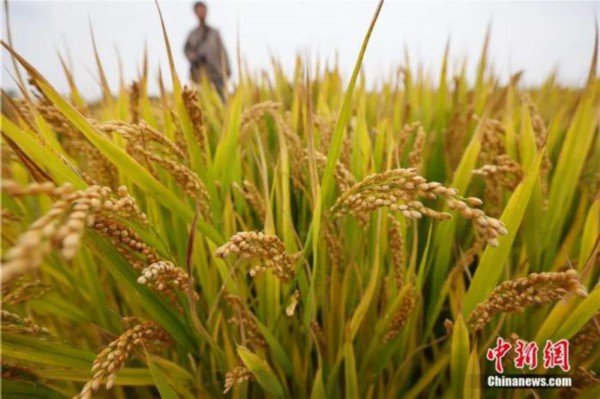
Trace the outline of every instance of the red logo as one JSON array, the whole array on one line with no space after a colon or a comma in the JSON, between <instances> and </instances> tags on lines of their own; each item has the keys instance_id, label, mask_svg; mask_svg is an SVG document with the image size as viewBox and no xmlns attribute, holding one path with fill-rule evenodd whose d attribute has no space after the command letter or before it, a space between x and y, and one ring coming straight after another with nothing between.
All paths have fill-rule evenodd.
<instances>
[{"instance_id":1,"label":"red logo","mask_svg":"<svg viewBox=\"0 0 600 399\"><path fill-rule=\"evenodd\" d=\"M544 348L544 368L550 369L555 367L559 367L566 372L570 370L569 357L569 343L566 339L562 339L553 344L549 339Z\"/></svg>"},{"instance_id":2,"label":"red logo","mask_svg":"<svg viewBox=\"0 0 600 399\"><path fill-rule=\"evenodd\" d=\"M529 368L531 370L536 369L538 360L537 361L538 347L535 342L530 342L528 343L522 340L518 339L517 342L517 346L515 350L517 354L517 356L514 361L515 367L519 369L523 369L526 364Z\"/></svg>"},{"instance_id":3,"label":"red logo","mask_svg":"<svg viewBox=\"0 0 600 399\"><path fill-rule=\"evenodd\" d=\"M547 340L543 351L543 368L548 369L559 367L566 372L570 370L569 357L569 342L564 339L554 342ZM517 369L523 369L527 366L528 369L533 370L538 366L538 345L534 342L528 342L518 339L516 341L514 365ZM486 357L489 361L494 361L496 372L502 374L504 371L502 360L509 352L512 348L511 343L498 336L496 346L487 350Z\"/></svg>"},{"instance_id":4,"label":"red logo","mask_svg":"<svg viewBox=\"0 0 600 399\"><path fill-rule=\"evenodd\" d=\"M495 361L495 368L498 373L503 373L503 369L502 360L505 355L509 352L512 346L509 342L505 341L502 337L497 337L497 344L495 348L488 349L486 357L491 361Z\"/></svg>"}]
</instances>

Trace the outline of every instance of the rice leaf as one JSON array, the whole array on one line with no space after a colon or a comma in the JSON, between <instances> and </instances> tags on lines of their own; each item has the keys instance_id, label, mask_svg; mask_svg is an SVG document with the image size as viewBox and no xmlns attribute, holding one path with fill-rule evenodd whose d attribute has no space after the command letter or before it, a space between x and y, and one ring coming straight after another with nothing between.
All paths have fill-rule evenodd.
<instances>
[{"instance_id":1,"label":"rice leaf","mask_svg":"<svg viewBox=\"0 0 600 399\"><path fill-rule=\"evenodd\" d=\"M345 397L348 398L356 399L360 397L357 374L356 371L356 362L353 349L352 338L349 336L347 336L344 345L344 350L345 374Z\"/></svg>"},{"instance_id":2,"label":"rice leaf","mask_svg":"<svg viewBox=\"0 0 600 399\"><path fill-rule=\"evenodd\" d=\"M315 375L315 379L312 386L312 390L311 392L310 399L323 399L327 398L327 397L323 383L322 374L322 369L319 368Z\"/></svg>"},{"instance_id":3,"label":"rice leaf","mask_svg":"<svg viewBox=\"0 0 600 399\"><path fill-rule=\"evenodd\" d=\"M175 399L180 398L172 387L168 377L154 362L152 355L145 351L147 361L150 373L155 384L159 392L162 399Z\"/></svg>"},{"instance_id":4,"label":"rice leaf","mask_svg":"<svg viewBox=\"0 0 600 399\"><path fill-rule=\"evenodd\" d=\"M256 379L259 385L268 393L276 397L280 397L284 396L284 391L278 379L266 362L259 357L244 346L238 345L237 348L237 352L245 366L249 369Z\"/></svg>"},{"instance_id":5,"label":"rice leaf","mask_svg":"<svg viewBox=\"0 0 600 399\"><path fill-rule=\"evenodd\" d=\"M2 394L4 397L16 399L38 398L53 399L65 399L67 397L42 385L35 383L23 382L7 380L2 380Z\"/></svg>"},{"instance_id":6,"label":"rice leaf","mask_svg":"<svg viewBox=\"0 0 600 399\"><path fill-rule=\"evenodd\" d=\"M321 205L323 209L327 209L331 203L331 191L333 187L335 166L341 152L342 144L345 134L347 124L350 119L352 94L354 90L363 59L369 40L383 4L383 0L381 0L378 4L360 49L353 71L351 78L345 93L343 103L339 111L329 150L327 154L327 162L321 180ZM308 235L308 240L312 239L312 235ZM307 248L308 241L305 245Z\"/></svg>"},{"instance_id":7,"label":"rice leaf","mask_svg":"<svg viewBox=\"0 0 600 399\"><path fill-rule=\"evenodd\" d=\"M584 272L584 268L588 263L589 258L592 254L600 233L600 196L597 196L589 210L585 223L581 237L581 247L579 253L578 266L577 268L580 273ZM589 282L592 274L590 269L584 277L585 281Z\"/></svg>"},{"instance_id":8,"label":"rice leaf","mask_svg":"<svg viewBox=\"0 0 600 399\"><path fill-rule=\"evenodd\" d=\"M597 285L586 298L579 303L558 328L558 329L552 336L553 340L567 339L567 340L574 336L600 309L600 285Z\"/></svg>"},{"instance_id":9,"label":"rice leaf","mask_svg":"<svg viewBox=\"0 0 600 399\"><path fill-rule=\"evenodd\" d=\"M451 347L450 369L453 395L457 398L463 397L464 393L464 383L469 361L469 334L465 323L461 315L458 315L453 327Z\"/></svg>"},{"instance_id":10,"label":"rice leaf","mask_svg":"<svg viewBox=\"0 0 600 399\"><path fill-rule=\"evenodd\" d=\"M292 375L293 371L292 363L288 354L284 348L281 344L269 329L262 323L258 320L255 320L261 332L264 336L269 346L273 353L274 358L276 359L278 363L288 375Z\"/></svg>"},{"instance_id":11,"label":"rice leaf","mask_svg":"<svg viewBox=\"0 0 600 399\"><path fill-rule=\"evenodd\" d=\"M481 398L481 376L480 365L478 357L477 349L475 347L471 352L469 357L466 371L465 376L464 389L465 393L463 397L467 398L477 399Z\"/></svg>"},{"instance_id":12,"label":"rice leaf","mask_svg":"<svg viewBox=\"0 0 600 399\"><path fill-rule=\"evenodd\" d=\"M441 355L426 371L406 394L403 394L403 397L412 399L417 397L430 385L434 378L438 376L443 370L447 365L449 360L448 355Z\"/></svg>"},{"instance_id":13,"label":"rice leaf","mask_svg":"<svg viewBox=\"0 0 600 399\"><path fill-rule=\"evenodd\" d=\"M570 125L563 143L559 158L554 170L549 194L548 207L552 211L548 216L545 229L548 233L545 237L544 243L546 247L544 263L548 265L552 261L557 249L557 244L564 225L565 220L576 191L576 187L595 133L598 121L596 116L597 109L594 105L597 95L593 92L585 92Z\"/></svg>"},{"instance_id":14,"label":"rice leaf","mask_svg":"<svg viewBox=\"0 0 600 399\"><path fill-rule=\"evenodd\" d=\"M10 120L3 114L1 118L2 122L2 131L26 154L38 165L46 170L54 178L56 183L60 185L68 182L72 183L75 187L81 188L85 187L85 183L80 176L61 161L57 154L48 151L29 134L21 129Z\"/></svg>"}]
</instances>

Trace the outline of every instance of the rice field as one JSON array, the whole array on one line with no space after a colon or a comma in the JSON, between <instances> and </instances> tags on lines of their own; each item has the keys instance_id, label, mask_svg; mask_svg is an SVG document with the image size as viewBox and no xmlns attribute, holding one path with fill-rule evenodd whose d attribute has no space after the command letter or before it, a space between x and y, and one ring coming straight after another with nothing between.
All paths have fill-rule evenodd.
<instances>
[{"instance_id":1,"label":"rice field","mask_svg":"<svg viewBox=\"0 0 600 399\"><path fill-rule=\"evenodd\" d=\"M582 87L563 87L552 74L538 87L524 87L518 72L503 84L488 65L488 37L482 37L482 51L453 71L451 48L441 55L444 64L435 79L428 70L411 68L409 59L375 91L368 88L359 70L379 8L362 44L350 81L336 67L319 66L309 75L307 61L299 57L292 77L274 59L271 74L244 72L224 103L208 82L191 88L175 72L167 32L163 27L170 68L159 75L160 97L148 96L148 61L138 79L110 93L99 55L96 61L104 97L97 103L85 102L67 62L62 63L71 91L64 96L9 44L3 41L7 65L11 57L19 68L20 97L2 92L2 394L7 398L397 398L600 398L600 243L600 82L597 71L598 45L590 49L590 75ZM572 387L555 389L488 389L484 377L496 372L487 354L500 336L512 343L569 340L570 371L540 367L530 372L516 368L507 355L503 373L571 376ZM475 81L467 79L466 64L478 64ZM168 78L174 90L163 89Z\"/></svg>"}]
</instances>

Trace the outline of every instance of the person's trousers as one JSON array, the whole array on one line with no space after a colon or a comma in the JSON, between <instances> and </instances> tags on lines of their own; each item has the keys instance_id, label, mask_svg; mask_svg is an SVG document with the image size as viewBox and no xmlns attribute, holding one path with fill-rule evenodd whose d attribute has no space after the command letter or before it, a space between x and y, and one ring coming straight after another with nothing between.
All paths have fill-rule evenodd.
<instances>
[{"instance_id":1,"label":"person's trousers","mask_svg":"<svg viewBox=\"0 0 600 399\"><path fill-rule=\"evenodd\" d=\"M213 79L209 77L209 79L214 86L220 98L223 102L225 101L224 84L223 79ZM201 73L200 68L191 66L190 71L190 79L197 84L200 84L201 80Z\"/></svg>"}]
</instances>

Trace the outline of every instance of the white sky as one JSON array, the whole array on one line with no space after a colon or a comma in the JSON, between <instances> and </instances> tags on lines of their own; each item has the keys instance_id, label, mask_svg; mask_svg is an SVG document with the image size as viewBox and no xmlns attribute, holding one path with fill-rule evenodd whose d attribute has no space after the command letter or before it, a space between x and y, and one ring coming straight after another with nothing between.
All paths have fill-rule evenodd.
<instances>
[{"instance_id":1,"label":"white sky","mask_svg":"<svg viewBox=\"0 0 600 399\"><path fill-rule=\"evenodd\" d=\"M561 81L567 84L580 84L585 80L593 48L595 26L594 21L600 14L600 2L412 2L387 0L363 61L368 82L375 83L403 60L403 48L407 47L414 63L423 63L434 75L438 73L446 40L451 37L451 65L457 68L465 55L469 54L469 70L474 71L488 23L492 23L490 57L496 71L504 78L523 68L525 83L538 84L556 67ZM87 18L92 22L99 51L112 89L116 90L118 83L117 47L122 56L126 84L136 78L142 61L144 41L148 43L151 76L156 76L159 63L166 73L167 63L156 6L150 1L21 1L11 1L10 8L13 38L16 49L35 66L62 92L68 91L56 52L69 48L78 85L86 98L95 98L100 95ZM239 31L242 55L252 70L270 69L270 54L275 55L290 72L297 53L310 54L312 58L333 61L337 53L340 67L347 78L351 71L363 36L376 6L376 0L360 1L256 1L206 0L209 7L208 22L221 31L236 75L235 57L237 36ZM192 11L192 1L162 0L161 4L180 77L187 79L188 66L181 50L187 34L197 23ZM3 50L2 88L10 90L16 87L8 71L12 66ZM1 36L5 37L4 10ZM153 80L150 90L156 93L157 87Z\"/></svg>"}]
</instances>

